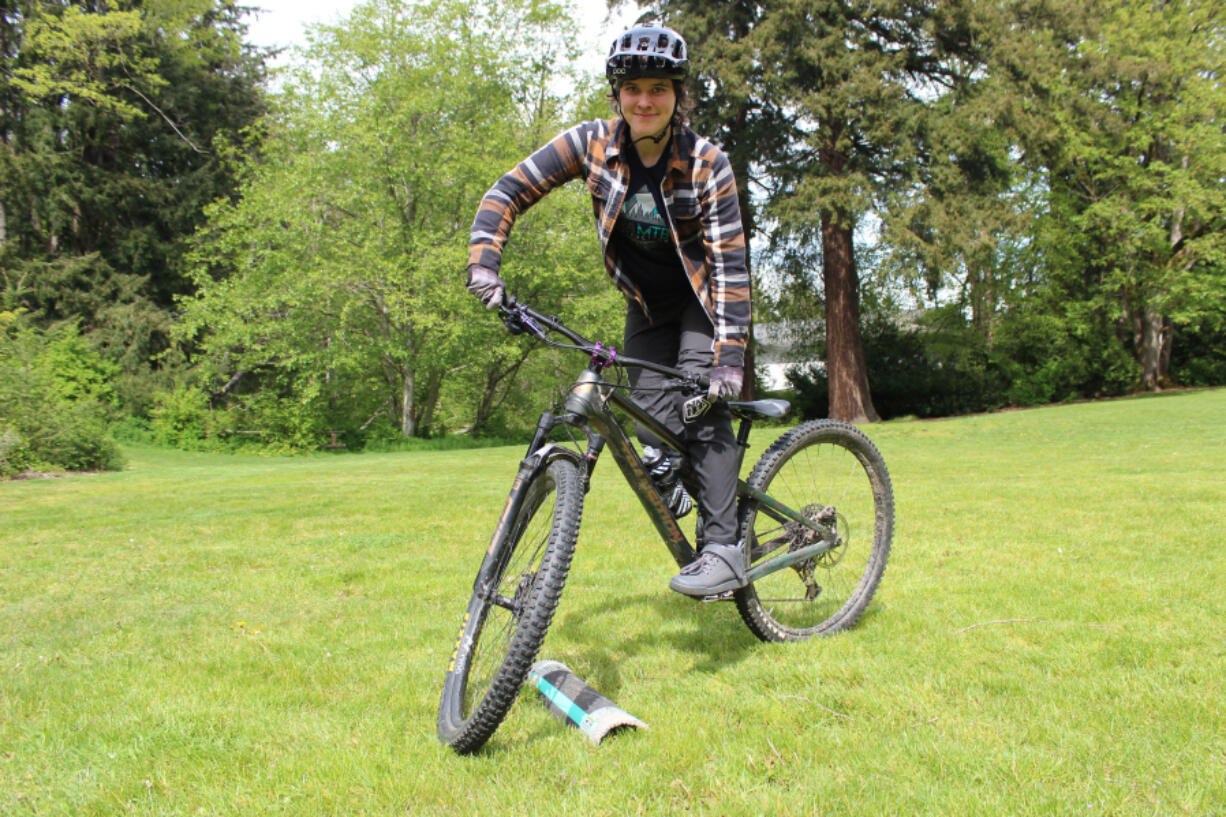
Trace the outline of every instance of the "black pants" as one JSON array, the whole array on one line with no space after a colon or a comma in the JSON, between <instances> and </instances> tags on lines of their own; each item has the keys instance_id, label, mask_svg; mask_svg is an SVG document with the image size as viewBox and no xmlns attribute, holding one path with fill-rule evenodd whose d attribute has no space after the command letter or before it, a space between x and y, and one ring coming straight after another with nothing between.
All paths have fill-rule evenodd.
<instances>
[{"instance_id":1,"label":"black pants","mask_svg":"<svg viewBox=\"0 0 1226 817\"><path fill-rule=\"evenodd\" d=\"M630 373L632 399L687 445L685 454L700 484L699 506L703 515L705 539L708 543L729 544L739 541L736 523L736 496L738 453L729 410L721 403L689 425L682 421L682 407L687 395L657 390L666 378L654 372L631 368ZM688 298L674 306L653 306L651 322L636 303L628 304L623 350L629 356L684 370L705 373L711 369L714 357L712 324L696 298ZM635 431L644 444L663 447L662 441L640 425Z\"/></svg>"}]
</instances>

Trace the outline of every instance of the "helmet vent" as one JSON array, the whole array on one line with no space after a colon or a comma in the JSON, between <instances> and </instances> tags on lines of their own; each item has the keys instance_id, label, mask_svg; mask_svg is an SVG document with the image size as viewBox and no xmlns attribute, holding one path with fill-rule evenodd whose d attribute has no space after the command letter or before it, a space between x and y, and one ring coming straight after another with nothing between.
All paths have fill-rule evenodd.
<instances>
[{"instance_id":1,"label":"helmet vent","mask_svg":"<svg viewBox=\"0 0 1226 817\"><path fill-rule=\"evenodd\" d=\"M625 32L613 40L606 63L606 76L616 87L622 80L647 76L682 80L688 75L689 63L685 41L676 31L655 23L645 23Z\"/></svg>"}]
</instances>

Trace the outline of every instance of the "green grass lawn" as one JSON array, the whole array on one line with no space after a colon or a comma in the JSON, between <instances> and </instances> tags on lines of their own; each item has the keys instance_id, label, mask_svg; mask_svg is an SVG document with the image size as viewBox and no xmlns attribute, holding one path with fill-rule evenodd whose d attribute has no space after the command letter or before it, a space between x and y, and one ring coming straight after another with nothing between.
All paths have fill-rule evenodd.
<instances>
[{"instance_id":1,"label":"green grass lawn","mask_svg":"<svg viewBox=\"0 0 1226 817\"><path fill-rule=\"evenodd\" d=\"M526 693L480 755L460 758L436 742L434 724L440 682L479 561L513 473L520 449L276 458L207 455L135 448L124 473L0 484L0 814L387 815L1226 814L1226 389L927 422L898 422L868 427L891 468L898 510L893 555L877 598L854 631L797 645L760 644L728 604L699 605L666 590L675 567L610 461L597 470L570 582L541 656L561 660L651 728L591 746ZM751 455L761 452L778 430L759 429Z\"/></svg>"}]
</instances>

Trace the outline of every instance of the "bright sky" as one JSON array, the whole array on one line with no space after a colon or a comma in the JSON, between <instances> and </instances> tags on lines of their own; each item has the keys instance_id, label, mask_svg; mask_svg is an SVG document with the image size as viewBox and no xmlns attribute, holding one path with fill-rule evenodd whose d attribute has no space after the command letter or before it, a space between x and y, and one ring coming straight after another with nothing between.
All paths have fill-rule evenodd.
<instances>
[{"instance_id":1,"label":"bright sky","mask_svg":"<svg viewBox=\"0 0 1226 817\"><path fill-rule=\"evenodd\" d=\"M264 9L248 17L248 39L254 44L264 46L283 46L305 45L303 25L315 23L331 24L342 20L360 0L250 0L249 5ZM576 16L586 41L593 44L584 62L591 71L602 71L604 50L614 36L629 26L638 14L635 4L629 3L609 21L606 0L570 0L577 11Z\"/></svg>"}]
</instances>

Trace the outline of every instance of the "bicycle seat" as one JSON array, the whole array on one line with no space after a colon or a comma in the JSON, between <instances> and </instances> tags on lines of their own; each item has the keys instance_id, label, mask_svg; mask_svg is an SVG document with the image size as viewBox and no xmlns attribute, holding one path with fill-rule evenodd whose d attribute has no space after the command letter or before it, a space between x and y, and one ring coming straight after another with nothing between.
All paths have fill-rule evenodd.
<instances>
[{"instance_id":1,"label":"bicycle seat","mask_svg":"<svg viewBox=\"0 0 1226 817\"><path fill-rule=\"evenodd\" d=\"M745 418L772 418L776 419L784 417L790 409L790 402L780 399L764 399L752 401L728 401L727 404L734 416Z\"/></svg>"}]
</instances>

